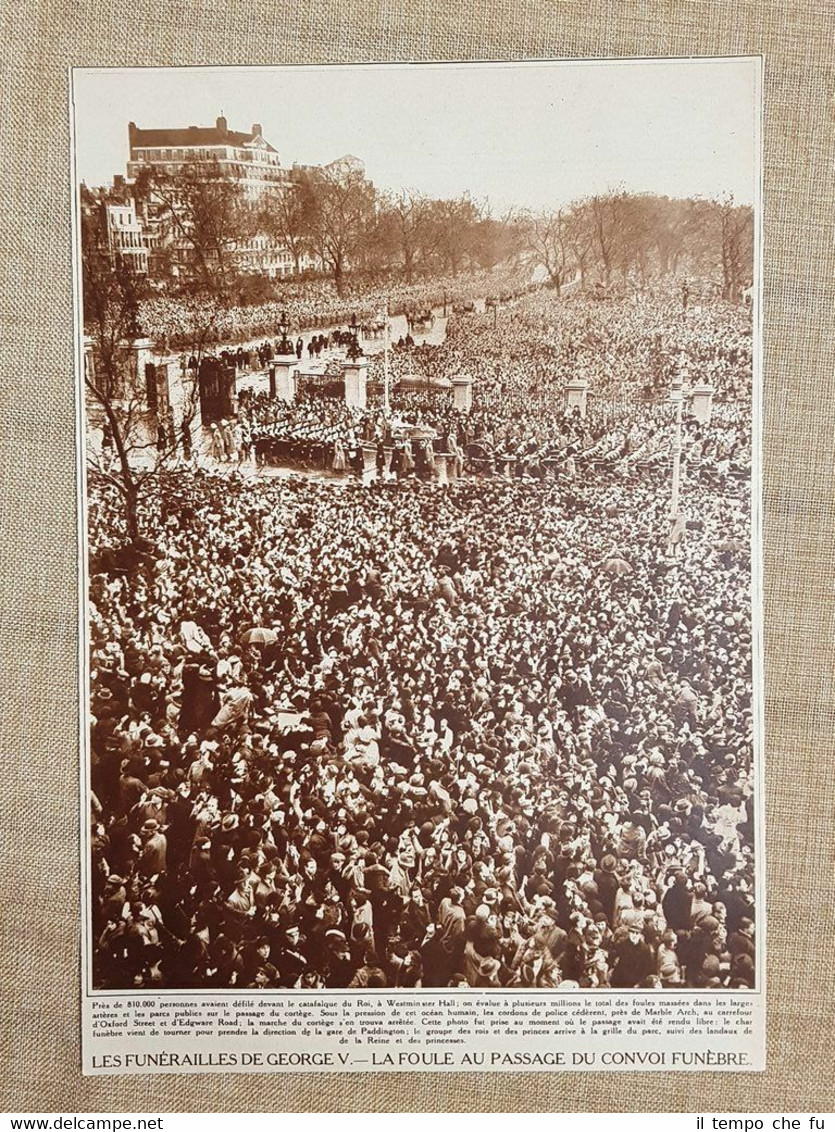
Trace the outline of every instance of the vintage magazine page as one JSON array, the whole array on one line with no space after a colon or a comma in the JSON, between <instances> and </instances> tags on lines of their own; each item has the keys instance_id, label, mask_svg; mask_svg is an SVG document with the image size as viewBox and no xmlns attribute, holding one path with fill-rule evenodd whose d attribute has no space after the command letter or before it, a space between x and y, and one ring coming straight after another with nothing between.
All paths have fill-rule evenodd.
<instances>
[{"instance_id":1,"label":"vintage magazine page","mask_svg":"<svg viewBox=\"0 0 835 1132\"><path fill-rule=\"evenodd\" d=\"M726 58L328 67L75 69L72 90L80 525L83 1070L84 1074L319 1071L489 1070L752 1071L765 1069L760 456L761 58Z\"/></svg>"}]
</instances>

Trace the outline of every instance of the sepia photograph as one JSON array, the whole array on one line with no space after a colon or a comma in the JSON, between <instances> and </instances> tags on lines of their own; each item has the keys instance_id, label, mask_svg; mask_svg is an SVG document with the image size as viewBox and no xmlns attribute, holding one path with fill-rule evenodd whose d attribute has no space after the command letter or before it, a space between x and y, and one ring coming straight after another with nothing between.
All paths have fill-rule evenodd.
<instances>
[{"instance_id":1,"label":"sepia photograph","mask_svg":"<svg viewBox=\"0 0 835 1132\"><path fill-rule=\"evenodd\" d=\"M760 60L729 59L249 68L77 69L72 74L82 572L85 980L95 992L483 991L733 993L762 990L759 235L760 225Z\"/></svg>"}]
</instances>

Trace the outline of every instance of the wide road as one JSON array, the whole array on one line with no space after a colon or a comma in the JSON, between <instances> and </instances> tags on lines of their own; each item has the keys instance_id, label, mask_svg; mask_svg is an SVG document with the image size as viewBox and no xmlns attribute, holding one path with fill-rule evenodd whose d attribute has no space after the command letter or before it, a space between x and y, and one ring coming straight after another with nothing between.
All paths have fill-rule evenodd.
<instances>
[{"instance_id":1,"label":"wide road","mask_svg":"<svg viewBox=\"0 0 835 1132\"><path fill-rule=\"evenodd\" d=\"M328 360L337 357L342 359L345 355L345 348L337 347L326 350L317 358L309 359L306 346L314 336L336 329L345 329L345 323L327 327L322 327L290 336L294 343L300 335L304 339L300 368L301 372L322 372ZM435 320L432 329L425 332L415 330L411 334L416 344L441 345L446 337L447 319L443 314L443 306L434 308ZM248 388L257 391L268 390L269 379L267 370L256 370L238 375L237 392ZM390 338L392 345L407 334L408 330L405 315L390 316ZM384 347L384 338L363 338L361 343L364 353L370 357L382 354ZM265 340L261 336L247 345L254 349Z\"/></svg>"}]
</instances>

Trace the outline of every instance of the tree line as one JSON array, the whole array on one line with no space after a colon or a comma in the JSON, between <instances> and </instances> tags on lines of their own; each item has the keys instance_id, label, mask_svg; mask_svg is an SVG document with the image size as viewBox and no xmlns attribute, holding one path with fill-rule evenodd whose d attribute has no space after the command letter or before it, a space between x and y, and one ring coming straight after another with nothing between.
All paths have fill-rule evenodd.
<instances>
[{"instance_id":1,"label":"tree line","mask_svg":"<svg viewBox=\"0 0 835 1132\"><path fill-rule=\"evenodd\" d=\"M725 298L736 301L753 277L753 209L725 200L681 199L616 191L591 196L560 208L542 211L513 209L497 216L487 201L478 201L467 194L451 200L434 199L408 188L396 193L377 192L360 168L336 166L321 171L300 173L289 189L267 200L253 221L292 253L297 275L304 255L315 257L340 289L348 271L370 277L383 269L407 282L441 273L454 276L467 269L490 269L507 262L539 268L557 292L568 281L612 283L632 279L646 285L654 279L682 272L715 279Z\"/></svg>"},{"instance_id":2,"label":"tree line","mask_svg":"<svg viewBox=\"0 0 835 1132\"><path fill-rule=\"evenodd\" d=\"M222 301L256 301L276 293L274 280L253 282L257 272L243 270L243 256L259 237L265 249L284 249L297 278L310 273L330 278L340 294L348 281L370 283L389 277L410 285L419 280L506 265L535 272L557 291L574 278L583 286L632 281L644 286L665 276L687 274L714 280L725 298L737 302L753 278L753 210L727 199L680 199L615 190L548 210L510 209L497 216L489 203L464 194L454 199L435 199L412 189L383 193L372 184L359 161L345 159L318 169L293 168L285 182L251 200L240 182L230 179L219 166L185 165L174 175L148 168L129 190L153 237L151 276L175 293L212 295Z\"/></svg>"},{"instance_id":3,"label":"tree line","mask_svg":"<svg viewBox=\"0 0 835 1132\"><path fill-rule=\"evenodd\" d=\"M736 204L731 195L720 201L697 198L681 199L618 191L587 197L564 208L520 215L525 241L556 291L576 276L583 287L592 282L609 286L615 282L634 282L643 286L668 276L691 275L715 281L723 298L738 302L753 278L754 228L752 207Z\"/></svg>"}]
</instances>

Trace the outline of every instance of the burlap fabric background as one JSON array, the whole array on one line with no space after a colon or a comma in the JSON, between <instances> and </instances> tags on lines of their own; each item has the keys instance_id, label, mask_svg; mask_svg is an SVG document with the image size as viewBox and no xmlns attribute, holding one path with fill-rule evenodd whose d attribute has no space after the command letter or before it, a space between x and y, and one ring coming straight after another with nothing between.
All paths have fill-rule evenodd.
<instances>
[{"instance_id":1,"label":"burlap fabric background","mask_svg":"<svg viewBox=\"0 0 835 1132\"><path fill-rule=\"evenodd\" d=\"M134 5L115 0L7 0L4 6L0 202L2 313L2 538L0 618L3 677L0 875L5 889L2 907L2 1109L27 1111L350 1110L704 1111L825 1110L833 1107L833 779L833 440L833 211L832 33L833 3L616 0L471 1L460 11L447 0L418 0L404 11L387 0L352 5L333 0L146 0ZM766 55L765 455L769 953L769 1069L764 1075L237 1076L82 1079L79 1072L76 638L76 533L67 67L74 65L320 62L386 60L761 53Z\"/></svg>"}]
</instances>

